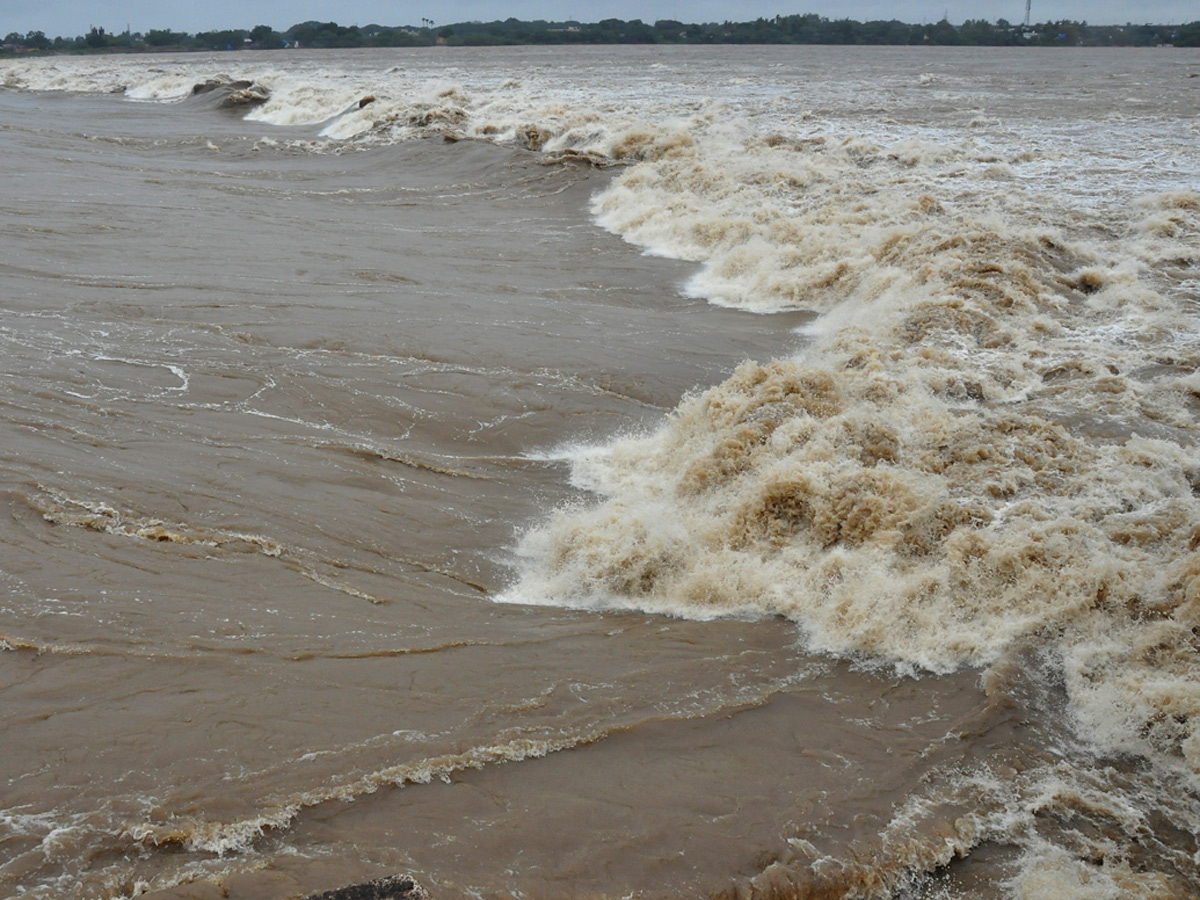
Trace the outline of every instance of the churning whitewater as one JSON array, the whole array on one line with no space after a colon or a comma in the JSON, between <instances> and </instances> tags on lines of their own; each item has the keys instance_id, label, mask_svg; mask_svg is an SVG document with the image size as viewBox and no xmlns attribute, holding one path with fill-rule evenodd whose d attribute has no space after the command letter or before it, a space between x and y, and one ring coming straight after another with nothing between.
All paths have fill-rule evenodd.
<instances>
[{"instance_id":1,"label":"churning whitewater","mask_svg":"<svg viewBox=\"0 0 1200 900\"><path fill-rule=\"evenodd\" d=\"M27 897L292 897L403 869L447 897L1186 897L1200 892L1200 62L1194 51L1046 52L897 48L520 49L19 60L0 64L1 137L32 187L1 203L5 430L19 436L1 458L8 534L1 545L0 660L12 746L0 791L0 887Z\"/></svg>"}]
</instances>

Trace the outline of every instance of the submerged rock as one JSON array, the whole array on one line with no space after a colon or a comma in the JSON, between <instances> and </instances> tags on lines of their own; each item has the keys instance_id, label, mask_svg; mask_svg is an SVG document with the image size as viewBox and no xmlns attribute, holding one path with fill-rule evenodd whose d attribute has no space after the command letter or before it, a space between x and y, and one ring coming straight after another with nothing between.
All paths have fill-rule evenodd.
<instances>
[{"instance_id":1,"label":"submerged rock","mask_svg":"<svg viewBox=\"0 0 1200 900\"><path fill-rule=\"evenodd\" d=\"M258 84L252 84L246 87L240 87L230 92L221 102L222 107L258 106L270 100L270 93L266 88Z\"/></svg>"},{"instance_id":2,"label":"submerged rock","mask_svg":"<svg viewBox=\"0 0 1200 900\"><path fill-rule=\"evenodd\" d=\"M246 80L236 80L224 75L220 75L193 85L192 95L197 96L213 94L218 99L217 106L224 108L233 108L260 105L270 99L270 91L260 84Z\"/></svg>"},{"instance_id":3,"label":"submerged rock","mask_svg":"<svg viewBox=\"0 0 1200 900\"><path fill-rule=\"evenodd\" d=\"M429 900L429 893L409 875L396 875L311 896L307 900Z\"/></svg>"},{"instance_id":4,"label":"submerged rock","mask_svg":"<svg viewBox=\"0 0 1200 900\"><path fill-rule=\"evenodd\" d=\"M244 80L233 80L226 76L217 76L200 83L194 84L192 91L193 95L199 95L211 92L218 89L225 88L232 90L244 89L252 86L253 82Z\"/></svg>"}]
</instances>

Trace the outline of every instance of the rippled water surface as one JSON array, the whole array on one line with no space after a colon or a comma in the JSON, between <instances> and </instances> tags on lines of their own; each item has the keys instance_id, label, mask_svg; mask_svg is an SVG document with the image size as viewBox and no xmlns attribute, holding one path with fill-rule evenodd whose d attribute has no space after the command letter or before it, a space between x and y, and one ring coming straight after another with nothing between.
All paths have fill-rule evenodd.
<instances>
[{"instance_id":1,"label":"rippled water surface","mask_svg":"<svg viewBox=\"0 0 1200 900\"><path fill-rule=\"evenodd\" d=\"M293 898L394 872L411 872L437 897L1192 897L1200 890L1200 459L1195 452L1200 391L1200 58L1193 51L1041 53L930 48L657 48L442 50L25 59L0 63L0 505L0 894L31 897Z\"/></svg>"}]
</instances>

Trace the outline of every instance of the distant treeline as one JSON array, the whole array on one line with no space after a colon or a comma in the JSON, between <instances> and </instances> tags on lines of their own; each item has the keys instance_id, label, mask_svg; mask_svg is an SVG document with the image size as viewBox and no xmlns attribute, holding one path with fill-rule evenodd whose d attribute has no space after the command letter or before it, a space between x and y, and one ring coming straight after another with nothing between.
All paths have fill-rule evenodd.
<instances>
[{"instance_id":1,"label":"distant treeline","mask_svg":"<svg viewBox=\"0 0 1200 900\"><path fill-rule=\"evenodd\" d=\"M193 34L153 29L143 33L113 33L94 27L85 36L47 38L43 32L11 33L4 39L3 51L8 54L27 52L58 52L73 53L308 48L523 45L528 44L781 44L1149 47L1162 45L1200 46L1200 21L1178 25L1095 26L1068 20L1024 26L1005 21L969 20L956 27L944 19L934 24L912 25L893 20L862 22L804 14L741 22L689 24L673 20L659 20L650 25L640 20L606 19L596 23L505 20L490 22L467 22L436 27L432 20L422 19L421 26L342 26L332 22L304 22L279 33L265 24L248 30L234 29Z\"/></svg>"}]
</instances>

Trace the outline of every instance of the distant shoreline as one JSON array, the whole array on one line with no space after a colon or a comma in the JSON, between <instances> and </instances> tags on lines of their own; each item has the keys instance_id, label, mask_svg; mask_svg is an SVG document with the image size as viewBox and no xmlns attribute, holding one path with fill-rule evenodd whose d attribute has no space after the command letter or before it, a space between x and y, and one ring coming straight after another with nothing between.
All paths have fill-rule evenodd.
<instances>
[{"instance_id":1,"label":"distant shoreline","mask_svg":"<svg viewBox=\"0 0 1200 900\"><path fill-rule=\"evenodd\" d=\"M607 19L594 23L514 19L440 25L423 18L420 26L341 26L334 22L303 22L280 33L267 25L192 34L161 29L115 33L94 26L85 36L48 38L42 31L10 32L0 44L0 56L7 58L24 55L234 51L244 49L331 49L336 48L598 44L725 45L733 44L1099 47L1200 47L1200 20L1184 24L1095 25L1067 20L1026 25L999 20L968 20L957 26L944 19L934 24L907 24L896 20L859 22L851 19L830 19L810 13L743 22L701 23Z\"/></svg>"}]
</instances>

